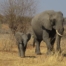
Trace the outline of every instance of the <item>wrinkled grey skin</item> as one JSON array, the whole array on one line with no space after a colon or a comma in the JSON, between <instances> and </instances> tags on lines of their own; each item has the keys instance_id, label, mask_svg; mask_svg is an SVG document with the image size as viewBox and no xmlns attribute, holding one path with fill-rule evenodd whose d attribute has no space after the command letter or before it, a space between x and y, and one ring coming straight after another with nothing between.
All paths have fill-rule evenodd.
<instances>
[{"instance_id":1,"label":"wrinkled grey skin","mask_svg":"<svg viewBox=\"0 0 66 66\"><path fill-rule=\"evenodd\" d=\"M64 17L64 24L66 24L66 17Z\"/></svg>"},{"instance_id":2,"label":"wrinkled grey skin","mask_svg":"<svg viewBox=\"0 0 66 66\"><path fill-rule=\"evenodd\" d=\"M17 42L19 53L20 57L25 57L25 53L27 45L27 43L30 39L31 38L31 34L27 34L19 32L16 32L15 35Z\"/></svg>"},{"instance_id":3,"label":"wrinkled grey skin","mask_svg":"<svg viewBox=\"0 0 66 66\"><path fill-rule=\"evenodd\" d=\"M59 52L61 52L60 44L61 36L56 33L56 30L58 30L58 31L62 36L63 34L64 29L63 24L64 20L62 12L56 12L52 10L48 10L46 11L45 11L35 16L32 20L31 24L34 34L34 39L35 39L33 44L33 46L35 42L36 44L36 49L35 50L36 54L41 54L40 49L40 44L42 40L46 43L47 47L47 54L51 54L52 53L54 48L54 43L56 39L56 46L57 44L56 50Z\"/></svg>"}]
</instances>

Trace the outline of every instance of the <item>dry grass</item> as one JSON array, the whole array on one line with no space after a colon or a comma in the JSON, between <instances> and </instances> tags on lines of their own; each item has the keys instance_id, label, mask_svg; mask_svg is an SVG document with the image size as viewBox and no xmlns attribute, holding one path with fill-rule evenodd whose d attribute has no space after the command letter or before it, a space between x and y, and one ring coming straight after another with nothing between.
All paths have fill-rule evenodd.
<instances>
[{"instance_id":1,"label":"dry grass","mask_svg":"<svg viewBox=\"0 0 66 66\"><path fill-rule=\"evenodd\" d=\"M10 41L10 43L8 43L8 41L7 41L8 39L5 41L8 45L7 45L7 50L4 50L4 51L0 47L1 51L0 51L0 64L1 66L66 66L66 63L65 62L66 62L66 57L65 56L62 56L62 54L60 56L58 54L56 54L52 56L46 56L45 52L46 53L46 47L45 44L43 42L41 43L41 52L42 52L42 55L36 55L34 51L35 51L35 48L32 47L32 40L28 42L28 47L27 46L26 57L25 58L21 58L18 56L18 49L17 49L17 46L14 43L13 41L9 40ZM66 53L65 48L66 48L65 45L62 45L62 50L63 50L63 53ZM12 48L10 48L10 52L8 48L10 47L9 44L12 44L13 46ZM64 42L65 40L62 41L61 43L66 43ZM0 43L1 46L0 46L1 47L3 44ZM2 40L1 41L2 41ZM4 42L3 42L4 43ZM14 44L14 45L13 44ZM8 50L8 51L7 51Z\"/></svg>"},{"instance_id":2,"label":"dry grass","mask_svg":"<svg viewBox=\"0 0 66 66\"><path fill-rule=\"evenodd\" d=\"M18 55L18 50L16 45L15 38L10 34L3 34L5 35L0 34L0 66L66 66L66 44L65 46L66 42L64 37L63 37L61 42L61 46L62 50L63 51L61 55L58 55L56 52L56 54L52 56L48 56L44 53L46 53L46 45L43 41L41 44L41 51L42 55L36 55L35 52L35 48L32 47L32 40L33 42L32 38L28 43L26 54L26 57L24 58L20 58ZM64 53L64 57L63 55Z\"/></svg>"}]
</instances>

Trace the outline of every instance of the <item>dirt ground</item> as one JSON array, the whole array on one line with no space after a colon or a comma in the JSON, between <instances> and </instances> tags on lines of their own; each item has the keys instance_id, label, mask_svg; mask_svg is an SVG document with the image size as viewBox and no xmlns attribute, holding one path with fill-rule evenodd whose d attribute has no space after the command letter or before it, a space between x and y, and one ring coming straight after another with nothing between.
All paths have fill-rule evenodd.
<instances>
[{"instance_id":1,"label":"dirt ground","mask_svg":"<svg viewBox=\"0 0 66 66\"><path fill-rule=\"evenodd\" d=\"M46 48L46 44L43 42L41 42L41 47L40 45L41 51L42 54L40 55L36 55L35 52L35 47L32 46L32 43L33 39L31 39L28 43L26 53L25 55L27 56L24 58L20 58L18 54L18 51L16 43L13 37L11 36L13 35L9 35L3 34L5 35L0 34L0 66L66 66L66 39L64 38L62 38L61 43L62 54L58 55L56 52L55 54L51 56L52 55L47 56L46 53L47 49ZM56 45L55 43L55 47L56 49Z\"/></svg>"}]
</instances>

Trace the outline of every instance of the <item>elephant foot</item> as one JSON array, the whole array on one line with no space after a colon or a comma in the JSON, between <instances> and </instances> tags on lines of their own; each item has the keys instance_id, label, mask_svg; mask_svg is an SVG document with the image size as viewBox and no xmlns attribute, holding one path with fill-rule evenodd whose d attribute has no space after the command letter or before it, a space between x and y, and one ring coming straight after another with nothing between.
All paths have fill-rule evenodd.
<instances>
[{"instance_id":1,"label":"elephant foot","mask_svg":"<svg viewBox=\"0 0 66 66\"><path fill-rule=\"evenodd\" d=\"M24 55L18 55L22 58L24 58L26 56Z\"/></svg>"},{"instance_id":2,"label":"elephant foot","mask_svg":"<svg viewBox=\"0 0 66 66\"><path fill-rule=\"evenodd\" d=\"M46 55L54 55L56 53L53 51L47 51Z\"/></svg>"},{"instance_id":3,"label":"elephant foot","mask_svg":"<svg viewBox=\"0 0 66 66\"><path fill-rule=\"evenodd\" d=\"M36 53L37 55L41 55L41 53Z\"/></svg>"},{"instance_id":4,"label":"elephant foot","mask_svg":"<svg viewBox=\"0 0 66 66\"><path fill-rule=\"evenodd\" d=\"M60 55L62 52L61 50L56 50L56 54Z\"/></svg>"},{"instance_id":5,"label":"elephant foot","mask_svg":"<svg viewBox=\"0 0 66 66\"><path fill-rule=\"evenodd\" d=\"M19 57L24 58L26 56L21 56Z\"/></svg>"},{"instance_id":6,"label":"elephant foot","mask_svg":"<svg viewBox=\"0 0 66 66\"><path fill-rule=\"evenodd\" d=\"M19 53L19 55L22 59L23 58L25 57L25 53Z\"/></svg>"},{"instance_id":7,"label":"elephant foot","mask_svg":"<svg viewBox=\"0 0 66 66\"><path fill-rule=\"evenodd\" d=\"M41 55L41 52L39 51L35 51L35 52L37 55Z\"/></svg>"}]
</instances>

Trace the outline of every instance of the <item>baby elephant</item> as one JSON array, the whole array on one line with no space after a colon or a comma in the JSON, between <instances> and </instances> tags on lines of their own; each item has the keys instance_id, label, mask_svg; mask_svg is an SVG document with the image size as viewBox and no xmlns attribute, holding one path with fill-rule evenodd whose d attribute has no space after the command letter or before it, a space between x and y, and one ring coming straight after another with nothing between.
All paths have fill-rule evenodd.
<instances>
[{"instance_id":1,"label":"baby elephant","mask_svg":"<svg viewBox=\"0 0 66 66\"><path fill-rule=\"evenodd\" d=\"M31 38L31 34L27 34L20 32L16 32L15 35L17 42L19 53L20 57L25 57L25 53L27 45L27 43L30 39Z\"/></svg>"}]
</instances>

